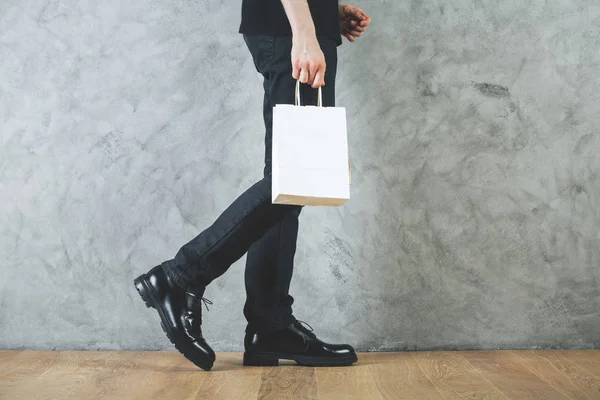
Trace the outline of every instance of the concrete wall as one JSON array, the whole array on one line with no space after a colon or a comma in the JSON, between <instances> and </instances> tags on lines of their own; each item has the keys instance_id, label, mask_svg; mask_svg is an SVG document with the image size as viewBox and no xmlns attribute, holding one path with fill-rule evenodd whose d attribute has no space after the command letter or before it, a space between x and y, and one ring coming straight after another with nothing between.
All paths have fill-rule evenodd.
<instances>
[{"instance_id":1,"label":"concrete wall","mask_svg":"<svg viewBox=\"0 0 600 400\"><path fill-rule=\"evenodd\" d=\"M325 340L350 342L362 350L465 348L600 348L600 8L594 0L562 0L550 2L489 1L479 6L468 0L363 1L357 4L370 13L374 22L366 38L341 46L337 102L348 109L353 176L353 200L342 209L310 209L303 212L295 278L292 285L297 317L311 323ZM0 347L43 349L173 349L159 327L157 314L145 308L131 284L134 277L167 258L210 223L231 200L262 175L261 82L238 32L240 1L160 1L1 0L0 5L0 306ZM239 262L209 288L206 294L215 304L205 318L206 337L216 350L241 350L243 332L243 262Z\"/></svg>"}]
</instances>

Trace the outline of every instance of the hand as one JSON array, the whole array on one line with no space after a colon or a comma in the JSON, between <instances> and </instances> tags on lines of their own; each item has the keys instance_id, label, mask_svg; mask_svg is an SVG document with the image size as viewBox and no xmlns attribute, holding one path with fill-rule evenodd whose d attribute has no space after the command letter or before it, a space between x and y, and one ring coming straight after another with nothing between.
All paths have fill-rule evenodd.
<instances>
[{"instance_id":1,"label":"hand","mask_svg":"<svg viewBox=\"0 0 600 400\"><path fill-rule=\"evenodd\" d=\"M292 73L294 79L299 79L300 82L310 84L314 89L325 85L324 79L326 68L325 58L317 39L313 33L307 35L299 35L293 36L292 51L291 57L293 70Z\"/></svg>"},{"instance_id":2,"label":"hand","mask_svg":"<svg viewBox=\"0 0 600 400\"><path fill-rule=\"evenodd\" d=\"M353 42L365 32L367 27L371 21L370 17L362 10L358 7L346 5L339 5L339 13L341 34L351 42Z\"/></svg>"}]
</instances>

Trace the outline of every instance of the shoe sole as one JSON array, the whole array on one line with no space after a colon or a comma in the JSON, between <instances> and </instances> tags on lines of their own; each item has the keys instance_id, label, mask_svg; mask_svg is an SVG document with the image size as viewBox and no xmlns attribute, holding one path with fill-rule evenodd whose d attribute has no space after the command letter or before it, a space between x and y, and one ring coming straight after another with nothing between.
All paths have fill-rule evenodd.
<instances>
[{"instance_id":1,"label":"shoe sole","mask_svg":"<svg viewBox=\"0 0 600 400\"><path fill-rule=\"evenodd\" d=\"M161 305L157 295L151 285L147 284L147 278L145 273L134 280L134 286L142 299L148 308L153 308L157 310L161 319L161 327L170 341L181 354L192 363L205 371L209 371L212 367L214 363L211 359L207 359L202 357L198 357L193 350L188 347L184 340L181 340L175 330L171 327L167 318L165 317L166 313Z\"/></svg>"},{"instance_id":2,"label":"shoe sole","mask_svg":"<svg viewBox=\"0 0 600 400\"><path fill-rule=\"evenodd\" d=\"M353 354L347 357L341 358L330 358L314 357L281 353L249 353L245 352L243 360L243 365L248 366L278 366L281 359L294 361L301 366L320 367L331 367L350 366L358 361L357 355Z\"/></svg>"}]
</instances>

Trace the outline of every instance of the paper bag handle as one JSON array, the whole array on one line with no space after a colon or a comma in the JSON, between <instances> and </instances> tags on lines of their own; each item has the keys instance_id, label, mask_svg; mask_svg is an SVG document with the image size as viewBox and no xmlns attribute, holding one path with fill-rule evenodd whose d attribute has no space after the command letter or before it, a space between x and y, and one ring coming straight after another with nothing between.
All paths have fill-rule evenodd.
<instances>
[{"instance_id":1,"label":"paper bag handle","mask_svg":"<svg viewBox=\"0 0 600 400\"><path fill-rule=\"evenodd\" d=\"M301 104L300 91L300 80L297 80L296 86L295 103L296 106L300 106ZM318 107L322 107L322 89L320 86L318 89L318 100L317 105Z\"/></svg>"}]
</instances>

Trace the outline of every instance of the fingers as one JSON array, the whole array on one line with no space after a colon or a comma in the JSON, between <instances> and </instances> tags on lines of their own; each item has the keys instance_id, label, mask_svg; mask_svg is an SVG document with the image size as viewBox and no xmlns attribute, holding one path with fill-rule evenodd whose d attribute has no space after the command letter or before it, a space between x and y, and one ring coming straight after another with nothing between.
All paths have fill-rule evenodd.
<instances>
[{"instance_id":1,"label":"fingers","mask_svg":"<svg viewBox=\"0 0 600 400\"><path fill-rule=\"evenodd\" d=\"M301 83L308 83L310 76L309 62L300 62L299 65L299 74L298 78L294 77L295 78L300 80Z\"/></svg>"},{"instance_id":2,"label":"fingers","mask_svg":"<svg viewBox=\"0 0 600 400\"><path fill-rule=\"evenodd\" d=\"M299 79L301 83L307 83L309 78L309 73L307 68L302 68L299 75Z\"/></svg>"},{"instance_id":3,"label":"fingers","mask_svg":"<svg viewBox=\"0 0 600 400\"><path fill-rule=\"evenodd\" d=\"M347 13L344 19L341 24L342 30L341 29L342 36L346 37L347 40L351 42L355 42L357 38L361 37L363 33L365 33L367 28L371 21L371 18L363 11L357 7L347 6Z\"/></svg>"},{"instance_id":4,"label":"fingers","mask_svg":"<svg viewBox=\"0 0 600 400\"><path fill-rule=\"evenodd\" d=\"M314 82L316 74L318 71L319 67L317 63L317 62L312 61L308 63L308 69L309 69L308 73L309 77L307 83L312 85Z\"/></svg>"},{"instance_id":5,"label":"fingers","mask_svg":"<svg viewBox=\"0 0 600 400\"><path fill-rule=\"evenodd\" d=\"M362 34L361 32L354 30L352 31L349 32L349 33L356 38L360 37Z\"/></svg>"},{"instance_id":6,"label":"fingers","mask_svg":"<svg viewBox=\"0 0 600 400\"><path fill-rule=\"evenodd\" d=\"M357 8L355 15L361 22L361 23L365 23L368 25L369 22L370 24L370 17L361 9Z\"/></svg>"},{"instance_id":7,"label":"fingers","mask_svg":"<svg viewBox=\"0 0 600 400\"><path fill-rule=\"evenodd\" d=\"M365 28L370 24L371 20L371 18L361 9L357 7L352 7L351 12L348 16L348 20L352 21L353 27L356 25Z\"/></svg>"},{"instance_id":8,"label":"fingers","mask_svg":"<svg viewBox=\"0 0 600 400\"><path fill-rule=\"evenodd\" d=\"M353 42L364 33L360 31L352 28L347 27L342 30L341 34L349 40L349 41Z\"/></svg>"},{"instance_id":9,"label":"fingers","mask_svg":"<svg viewBox=\"0 0 600 400\"><path fill-rule=\"evenodd\" d=\"M295 80L301 79L300 78L300 74L301 70L300 65L298 62L294 62L293 67L292 75Z\"/></svg>"},{"instance_id":10,"label":"fingers","mask_svg":"<svg viewBox=\"0 0 600 400\"><path fill-rule=\"evenodd\" d=\"M357 21L353 20L351 22L350 20L351 29L359 32L363 32L366 30L366 26L359 25L359 24Z\"/></svg>"},{"instance_id":11,"label":"fingers","mask_svg":"<svg viewBox=\"0 0 600 400\"><path fill-rule=\"evenodd\" d=\"M325 62L303 62L297 72L295 67L292 74L295 79L299 79L301 83L308 84L312 86L313 88L317 88L325 85L324 79L326 68Z\"/></svg>"},{"instance_id":12,"label":"fingers","mask_svg":"<svg viewBox=\"0 0 600 400\"><path fill-rule=\"evenodd\" d=\"M325 85L324 78L324 71L319 70L316 74L315 77L314 81L312 85L313 88L317 88Z\"/></svg>"},{"instance_id":13,"label":"fingers","mask_svg":"<svg viewBox=\"0 0 600 400\"><path fill-rule=\"evenodd\" d=\"M310 84L313 88L317 88L325 85L324 79L326 70L326 64L323 60L322 62L314 62L309 64L310 71L309 72L309 79L306 83Z\"/></svg>"}]
</instances>

